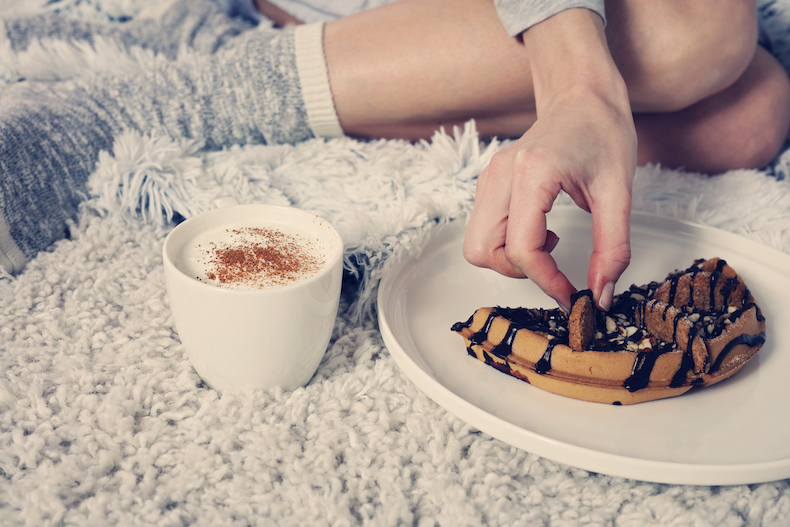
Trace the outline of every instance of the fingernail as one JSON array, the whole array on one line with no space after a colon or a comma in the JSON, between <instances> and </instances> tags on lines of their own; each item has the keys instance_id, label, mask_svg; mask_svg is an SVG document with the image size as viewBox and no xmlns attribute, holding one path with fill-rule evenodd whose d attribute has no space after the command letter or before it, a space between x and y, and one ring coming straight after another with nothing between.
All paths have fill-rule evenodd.
<instances>
[{"instance_id":1,"label":"fingernail","mask_svg":"<svg viewBox=\"0 0 790 527\"><path fill-rule=\"evenodd\" d=\"M567 314L570 313L570 308L566 306L561 302L557 301L558 306Z\"/></svg>"},{"instance_id":2,"label":"fingernail","mask_svg":"<svg viewBox=\"0 0 790 527\"><path fill-rule=\"evenodd\" d=\"M556 236L547 236L547 238L546 242L544 246L544 251L551 253L558 244L560 238L555 235Z\"/></svg>"},{"instance_id":3,"label":"fingernail","mask_svg":"<svg viewBox=\"0 0 790 527\"><path fill-rule=\"evenodd\" d=\"M607 282L604 286L601 292L598 303L600 309L604 311L608 311L611 305L613 299L614 287L615 286L614 282Z\"/></svg>"}]
</instances>

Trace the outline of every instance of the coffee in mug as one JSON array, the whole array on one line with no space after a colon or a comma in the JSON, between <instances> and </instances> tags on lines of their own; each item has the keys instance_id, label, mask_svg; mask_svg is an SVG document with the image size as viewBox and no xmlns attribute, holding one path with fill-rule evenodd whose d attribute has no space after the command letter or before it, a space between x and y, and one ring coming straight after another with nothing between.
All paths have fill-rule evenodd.
<instances>
[{"instance_id":1,"label":"coffee in mug","mask_svg":"<svg viewBox=\"0 0 790 527\"><path fill-rule=\"evenodd\" d=\"M330 248L325 247L322 241L290 227L256 226L233 226L213 229L201 233L179 253L175 263L177 268L200 281L219 287L234 289L261 289L285 286L314 276L326 265Z\"/></svg>"},{"instance_id":2,"label":"coffee in mug","mask_svg":"<svg viewBox=\"0 0 790 527\"><path fill-rule=\"evenodd\" d=\"M174 228L165 241L163 248L166 286L177 332L196 371L207 384L222 393L252 389L293 388L304 385L312 378L329 343L337 314L342 276L343 242L336 229L324 219L299 209L256 204L250 205L230 204L188 219Z\"/></svg>"}]
</instances>

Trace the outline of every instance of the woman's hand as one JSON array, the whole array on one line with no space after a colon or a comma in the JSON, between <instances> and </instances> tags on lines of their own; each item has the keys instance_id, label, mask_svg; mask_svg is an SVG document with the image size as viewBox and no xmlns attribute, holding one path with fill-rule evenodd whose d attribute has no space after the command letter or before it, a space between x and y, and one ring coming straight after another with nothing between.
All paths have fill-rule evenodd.
<instances>
[{"instance_id":1,"label":"woman's hand","mask_svg":"<svg viewBox=\"0 0 790 527\"><path fill-rule=\"evenodd\" d=\"M521 138L495 155L490 164L479 177L474 206L464 241L464 255L472 264L490 268L510 277L528 277L567 311L574 288L550 254L559 239L546 226L546 215L561 190L565 191L579 207L591 213L593 218L593 248L588 275L588 284L600 308L609 309L615 283L630 262L630 222L631 190L636 161L636 137L625 85L608 52L600 18L592 12L582 9L572 9L554 16L524 33L524 44L529 47L536 98L537 121Z\"/></svg>"}]
</instances>

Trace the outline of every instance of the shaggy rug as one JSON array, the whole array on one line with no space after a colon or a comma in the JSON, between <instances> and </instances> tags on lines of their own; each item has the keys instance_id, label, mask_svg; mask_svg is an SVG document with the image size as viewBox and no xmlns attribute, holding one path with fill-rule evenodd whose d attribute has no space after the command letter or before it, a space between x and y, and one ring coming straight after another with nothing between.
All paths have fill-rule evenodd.
<instances>
[{"instance_id":1,"label":"shaggy rug","mask_svg":"<svg viewBox=\"0 0 790 527\"><path fill-rule=\"evenodd\" d=\"M393 257L418 251L440 224L463 219L470 212L476 177L501 143L479 141L472 122L462 129L437 134L430 142L319 140L284 146L244 146L208 153L193 141L129 134L118 137L112 154L103 154L90 183L91 194L68 238L34 259L20 275L0 280L0 525L412 525L416 526L535 525L787 525L790 521L790 480L718 487L656 484L588 472L523 451L479 431L433 402L400 370L380 338L375 317L375 290ZM231 195L240 201L294 205L326 217L338 227L346 243L345 293L330 346L314 378L302 389L219 396L201 382L188 360L175 331L164 288L161 245L177 219L200 213L219 195ZM633 208L730 231L790 254L790 151L764 171L736 171L712 177L648 166L637 169ZM0 82L13 82L22 71L27 78L64 78L114 63L117 51L62 47L44 41L21 55L0 55ZM7 0L0 13L48 10L71 16L117 21L132 17L145 1L70 0L29 3ZM790 67L790 1L761 4L777 55Z\"/></svg>"}]
</instances>

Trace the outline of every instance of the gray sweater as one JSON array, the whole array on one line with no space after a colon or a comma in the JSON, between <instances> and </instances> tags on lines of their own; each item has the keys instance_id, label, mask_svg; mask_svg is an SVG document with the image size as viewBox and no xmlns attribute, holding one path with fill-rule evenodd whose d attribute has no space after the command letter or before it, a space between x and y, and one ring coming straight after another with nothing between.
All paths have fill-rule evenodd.
<instances>
[{"instance_id":1,"label":"gray sweater","mask_svg":"<svg viewBox=\"0 0 790 527\"><path fill-rule=\"evenodd\" d=\"M563 10L571 8L587 8L599 14L605 23L604 0L495 0L495 5L499 16L505 28L510 36L515 36L532 26ZM325 22L344 16L392 2L393 0L269 0L280 8L306 23ZM252 0L214 0L221 4L225 4L227 10L249 12ZM234 5L232 9L227 8Z\"/></svg>"},{"instance_id":2,"label":"gray sweater","mask_svg":"<svg viewBox=\"0 0 790 527\"><path fill-rule=\"evenodd\" d=\"M571 8L587 8L597 13L605 21L604 0L495 0L495 6L500 19L510 36L516 36L527 29L561 11Z\"/></svg>"}]
</instances>

